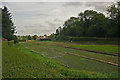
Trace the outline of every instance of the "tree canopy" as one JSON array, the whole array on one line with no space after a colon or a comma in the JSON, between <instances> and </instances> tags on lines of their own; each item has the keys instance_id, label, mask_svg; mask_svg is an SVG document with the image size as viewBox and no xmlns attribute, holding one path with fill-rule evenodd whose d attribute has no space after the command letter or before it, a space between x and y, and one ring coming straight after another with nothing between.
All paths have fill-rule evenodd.
<instances>
[{"instance_id":1,"label":"tree canopy","mask_svg":"<svg viewBox=\"0 0 120 80\"><path fill-rule=\"evenodd\" d=\"M115 6L115 4L112 5L108 7L107 11L106 9L108 15L107 17L102 13L95 11L91 10L87 10L83 12L80 12L77 17L71 17L67 20L64 22L63 27L63 29L62 27L60 32L59 33L59 29L60 28L56 29L57 38L60 39L61 36L63 39L63 35L65 38L66 36L77 37L119 37L118 29L119 29L120 24L119 20L120 22L120 2L117 2L117 6Z\"/></svg>"}]
</instances>

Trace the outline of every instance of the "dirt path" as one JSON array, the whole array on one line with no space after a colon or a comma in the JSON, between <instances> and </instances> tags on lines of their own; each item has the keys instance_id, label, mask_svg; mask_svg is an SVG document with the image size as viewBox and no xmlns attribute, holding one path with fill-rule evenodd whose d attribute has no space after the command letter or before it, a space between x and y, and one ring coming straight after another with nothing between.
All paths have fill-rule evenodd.
<instances>
[{"instance_id":1,"label":"dirt path","mask_svg":"<svg viewBox=\"0 0 120 80\"><path fill-rule=\"evenodd\" d=\"M70 47L66 47L64 48L68 48L72 49L85 51L90 52L102 54L114 56L116 56L120 57L120 55L116 54L108 53L96 51L89 50L83 49L74 48Z\"/></svg>"},{"instance_id":2,"label":"dirt path","mask_svg":"<svg viewBox=\"0 0 120 80\"><path fill-rule=\"evenodd\" d=\"M83 56L73 53L68 53L70 52L66 53L69 54L77 56L88 59L100 62L110 64L111 65L120 67L119 65L115 63L109 62L102 60L97 59L88 57L87 56Z\"/></svg>"}]
</instances>

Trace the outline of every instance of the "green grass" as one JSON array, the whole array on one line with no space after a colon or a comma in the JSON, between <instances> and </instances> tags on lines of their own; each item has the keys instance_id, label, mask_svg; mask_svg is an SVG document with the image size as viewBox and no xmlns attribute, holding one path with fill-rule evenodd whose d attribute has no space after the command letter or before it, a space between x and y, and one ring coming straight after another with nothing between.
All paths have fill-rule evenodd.
<instances>
[{"instance_id":1,"label":"green grass","mask_svg":"<svg viewBox=\"0 0 120 80\"><path fill-rule=\"evenodd\" d=\"M48 57L43 56L39 53L36 53L36 52L32 50L27 48L20 44L11 45L9 46L4 42L3 41L2 50L2 78L46 78L44 77L49 78L58 78L62 77L63 78L68 77L72 77L89 78L99 78L103 77L104 78L117 77L117 75L113 74L102 74L97 72L93 72L82 70L77 70L69 69L66 67L61 63L57 61L50 59L46 58Z\"/></svg>"},{"instance_id":2,"label":"green grass","mask_svg":"<svg viewBox=\"0 0 120 80\"><path fill-rule=\"evenodd\" d=\"M80 57L68 54L65 53L70 53L68 52L81 55L90 57L100 59L101 61L101 59L106 61L110 61L116 63L118 63L118 59L117 57L113 57L112 55L112 57L108 55L98 54L88 52L84 51L77 50L64 48L63 46L65 45L66 47L66 42L65 44L60 42L28 42L23 44L30 49L34 50L35 51L39 52L40 56L42 53L42 55L47 56L47 57L61 62L69 66L70 66L71 69L80 70L92 71L93 72L108 73L108 74L111 73L115 73L117 76L118 68L115 66L113 66L108 64L95 61L87 59L81 58ZM60 46L61 44L62 46L62 47Z\"/></svg>"},{"instance_id":3,"label":"green grass","mask_svg":"<svg viewBox=\"0 0 120 80\"><path fill-rule=\"evenodd\" d=\"M27 78L40 77L38 78L45 77L49 77L47 78L56 77L62 77L62 75L53 68L49 66L46 65L47 61L46 59L46 64L44 60L45 58L43 56L31 53L30 51L26 49L22 46L21 48L22 48L21 50L14 48L16 47L5 45L7 44L3 43L3 49L2 47L3 53L3 58L2 56L3 61L2 59L3 63L2 61L3 65L2 64L3 68L2 66L3 71L2 69L3 73L2 71L3 78ZM53 74L54 73L56 74Z\"/></svg>"},{"instance_id":4,"label":"green grass","mask_svg":"<svg viewBox=\"0 0 120 80\"><path fill-rule=\"evenodd\" d=\"M101 54L94 53L85 51L77 50L70 49L72 50L70 50L69 48L70 52L78 54L82 56L86 56L97 59L103 60L109 62L118 63L116 64L120 63L118 61L118 57L117 56L113 56ZM96 49L100 52L105 51L105 49L108 54L110 52L111 54L113 50L113 54L115 54L115 49L117 53L118 49L118 46L116 45L107 44L106 46L106 44L102 45L104 44L100 45L99 43L99 45L95 43L94 44L93 50L95 51L95 49ZM47 43L43 42L45 43L37 43L38 45L41 44L47 44L45 45L50 44L48 46L52 45L50 46L52 47L54 46L59 47L64 47L62 48L67 47L72 47L77 48L74 46L79 46L81 44L81 47L82 45L89 46L93 46L93 43L92 45L87 43L85 43L88 45L85 45L85 44L83 45L83 44L79 43L64 42L51 42ZM100 48L94 48L95 46L99 46ZM83 47L82 47L83 48L85 47ZM110 47L112 48L109 48ZM110 50L107 50L108 49Z\"/></svg>"},{"instance_id":5,"label":"green grass","mask_svg":"<svg viewBox=\"0 0 120 80\"><path fill-rule=\"evenodd\" d=\"M71 47L83 49L96 51L105 52L109 53L118 54L118 46L116 45L74 45Z\"/></svg>"}]
</instances>

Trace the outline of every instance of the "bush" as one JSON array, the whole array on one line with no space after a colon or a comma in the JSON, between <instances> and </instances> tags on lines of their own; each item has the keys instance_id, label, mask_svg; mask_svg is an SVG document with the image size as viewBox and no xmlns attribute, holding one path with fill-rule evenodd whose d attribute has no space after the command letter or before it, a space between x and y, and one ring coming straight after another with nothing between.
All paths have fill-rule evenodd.
<instances>
[{"instance_id":1,"label":"bush","mask_svg":"<svg viewBox=\"0 0 120 80\"><path fill-rule=\"evenodd\" d=\"M75 41L95 41L99 39L95 37L94 37L70 37L70 40Z\"/></svg>"},{"instance_id":2,"label":"bush","mask_svg":"<svg viewBox=\"0 0 120 80\"><path fill-rule=\"evenodd\" d=\"M26 42L26 38L22 38L17 40L20 42Z\"/></svg>"},{"instance_id":3,"label":"bush","mask_svg":"<svg viewBox=\"0 0 120 80\"><path fill-rule=\"evenodd\" d=\"M90 37L73 37L61 35L59 36L55 39L62 41L99 41L97 42L101 41L99 42L104 41L102 42L106 41L104 42L108 41L106 42L111 41L115 41L113 42L118 41L120 40L119 38L104 38Z\"/></svg>"},{"instance_id":4,"label":"bush","mask_svg":"<svg viewBox=\"0 0 120 80\"><path fill-rule=\"evenodd\" d=\"M14 38L14 43L18 43L18 40L16 36L14 34L13 40Z\"/></svg>"},{"instance_id":5,"label":"bush","mask_svg":"<svg viewBox=\"0 0 120 80\"><path fill-rule=\"evenodd\" d=\"M61 35L62 36L58 36L56 39L56 40L67 41L71 39L67 36Z\"/></svg>"},{"instance_id":6,"label":"bush","mask_svg":"<svg viewBox=\"0 0 120 80\"><path fill-rule=\"evenodd\" d=\"M40 41L51 41L51 39L40 39Z\"/></svg>"},{"instance_id":7,"label":"bush","mask_svg":"<svg viewBox=\"0 0 120 80\"><path fill-rule=\"evenodd\" d=\"M14 40L10 40L12 41L8 41L8 45L13 45L14 44Z\"/></svg>"},{"instance_id":8,"label":"bush","mask_svg":"<svg viewBox=\"0 0 120 80\"><path fill-rule=\"evenodd\" d=\"M22 40L17 40L20 42L26 42L26 40L24 39Z\"/></svg>"}]
</instances>

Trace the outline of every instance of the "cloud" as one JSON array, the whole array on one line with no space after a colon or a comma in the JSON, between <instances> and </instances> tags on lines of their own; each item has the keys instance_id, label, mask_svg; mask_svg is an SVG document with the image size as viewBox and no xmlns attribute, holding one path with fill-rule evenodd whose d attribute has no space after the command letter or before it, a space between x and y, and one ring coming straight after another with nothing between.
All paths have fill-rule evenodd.
<instances>
[{"instance_id":1,"label":"cloud","mask_svg":"<svg viewBox=\"0 0 120 80\"><path fill-rule=\"evenodd\" d=\"M0 8L2 8L2 2L0 0Z\"/></svg>"},{"instance_id":2,"label":"cloud","mask_svg":"<svg viewBox=\"0 0 120 80\"><path fill-rule=\"evenodd\" d=\"M90 2L85 4L87 5L85 6L91 7L89 6L94 6L96 10L104 12L106 11L107 7L111 5L112 4L114 3L112 2Z\"/></svg>"},{"instance_id":3,"label":"cloud","mask_svg":"<svg viewBox=\"0 0 120 80\"><path fill-rule=\"evenodd\" d=\"M38 36L46 34L49 35L49 33L50 33L54 32L50 30L44 30L34 29L30 29L26 30L27 29L23 30L18 30L18 33L20 33L16 35L38 35ZM46 32L46 33L45 34L45 32Z\"/></svg>"},{"instance_id":4,"label":"cloud","mask_svg":"<svg viewBox=\"0 0 120 80\"><path fill-rule=\"evenodd\" d=\"M60 26L57 26L61 24L49 21L45 21L45 22L48 26L48 27L52 29L53 27L53 29L58 27Z\"/></svg>"},{"instance_id":5,"label":"cloud","mask_svg":"<svg viewBox=\"0 0 120 80\"><path fill-rule=\"evenodd\" d=\"M39 13L34 16L45 16L46 17L50 15L48 14L43 13Z\"/></svg>"},{"instance_id":6,"label":"cloud","mask_svg":"<svg viewBox=\"0 0 120 80\"><path fill-rule=\"evenodd\" d=\"M63 22L63 21L57 18L53 20L56 22Z\"/></svg>"},{"instance_id":7,"label":"cloud","mask_svg":"<svg viewBox=\"0 0 120 80\"><path fill-rule=\"evenodd\" d=\"M40 24L41 23L37 24L29 25L28 23L28 25L17 28L17 33L18 31L17 35L21 34L24 35L36 35L34 34L40 35L44 35L45 34L50 35L50 34L55 32L56 28L60 27L57 25L61 25L59 23L55 23L50 21L45 21L44 23Z\"/></svg>"},{"instance_id":8,"label":"cloud","mask_svg":"<svg viewBox=\"0 0 120 80\"><path fill-rule=\"evenodd\" d=\"M70 7L70 6L74 7L78 7L83 5L85 3L79 2L68 2L62 5L65 7Z\"/></svg>"},{"instance_id":9,"label":"cloud","mask_svg":"<svg viewBox=\"0 0 120 80\"><path fill-rule=\"evenodd\" d=\"M114 2L114 0L16 0L18 1L14 0L5 0L2 2Z\"/></svg>"},{"instance_id":10,"label":"cloud","mask_svg":"<svg viewBox=\"0 0 120 80\"><path fill-rule=\"evenodd\" d=\"M66 3L62 6L67 7L82 7L80 6L89 7L94 7L96 10L104 12L106 10L107 6L111 5L112 4L114 3L112 2L70 2Z\"/></svg>"},{"instance_id":11,"label":"cloud","mask_svg":"<svg viewBox=\"0 0 120 80\"><path fill-rule=\"evenodd\" d=\"M41 35L39 34L44 35L46 31L47 33L51 31L52 30L48 29L48 26L41 24L34 24L32 25L23 26L20 28L21 27L17 28L17 30L18 34L17 32L18 36L20 34L25 35L29 35L27 34L32 35L36 35L34 34Z\"/></svg>"}]
</instances>

